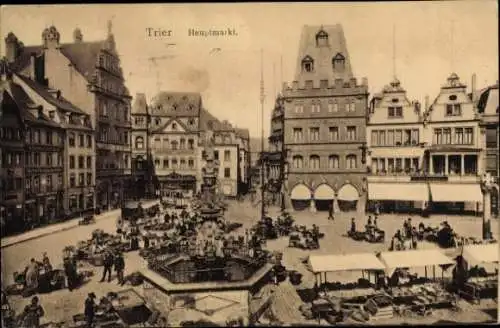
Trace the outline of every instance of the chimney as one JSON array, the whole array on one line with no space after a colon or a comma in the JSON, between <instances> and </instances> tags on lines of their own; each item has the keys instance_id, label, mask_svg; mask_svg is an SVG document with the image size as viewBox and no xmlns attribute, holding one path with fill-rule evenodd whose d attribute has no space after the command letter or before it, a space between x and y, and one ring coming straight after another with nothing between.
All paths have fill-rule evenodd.
<instances>
[{"instance_id":1,"label":"chimney","mask_svg":"<svg viewBox=\"0 0 500 328\"><path fill-rule=\"evenodd\" d=\"M475 93L476 89L476 74L474 73L472 74L471 83L471 91L472 101L475 102L476 100L476 91Z\"/></svg>"},{"instance_id":2,"label":"chimney","mask_svg":"<svg viewBox=\"0 0 500 328\"><path fill-rule=\"evenodd\" d=\"M6 58L8 63L11 63L15 61L19 55L20 50L18 38L13 34L15 33L10 32L5 39L5 44Z\"/></svg>"},{"instance_id":3,"label":"chimney","mask_svg":"<svg viewBox=\"0 0 500 328\"><path fill-rule=\"evenodd\" d=\"M36 53L31 53L30 56L30 69L29 78L34 81L38 82L37 77L37 66Z\"/></svg>"},{"instance_id":4,"label":"chimney","mask_svg":"<svg viewBox=\"0 0 500 328\"><path fill-rule=\"evenodd\" d=\"M427 111L429 108L429 97L427 94L425 97L424 107L424 111Z\"/></svg>"}]
</instances>

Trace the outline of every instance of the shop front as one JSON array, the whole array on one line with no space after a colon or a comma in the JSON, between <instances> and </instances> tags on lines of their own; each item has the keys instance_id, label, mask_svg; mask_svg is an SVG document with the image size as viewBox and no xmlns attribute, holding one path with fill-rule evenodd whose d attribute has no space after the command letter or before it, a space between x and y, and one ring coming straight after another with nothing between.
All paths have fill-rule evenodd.
<instances>
[{"instance_id":1,"label":"shop front","mask_svg":"<svg viewBox=\"0 0 500 328\"><path fill-rule=\"evenodd\" d=\"M429 200L429 188L427 183L419 182L408 182L404 183L390 182L369 182L368 185L369 209L374 210L377 206L380 212L391 213L420 213L425 210L426 204Z\"/></svg>"}]
</instances>

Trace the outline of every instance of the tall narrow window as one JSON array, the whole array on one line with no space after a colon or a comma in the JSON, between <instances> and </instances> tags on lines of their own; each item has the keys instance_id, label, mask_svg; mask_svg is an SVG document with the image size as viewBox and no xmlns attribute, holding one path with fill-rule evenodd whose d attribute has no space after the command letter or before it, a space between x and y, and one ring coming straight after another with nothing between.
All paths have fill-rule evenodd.
<instances>
[{"instance_id":1,"label":"tall narrow window","mask_svg":"<svg viewBox=\"0 0 500 328\"><path fill-rule=\"evenodd\" d=\"M338 112L338 104L339 103L335 102L330 101L328 104L328 112Z\"/></svg>"},{"instance_id":2,"label":"tall narrow window","mask_svg":"<svg viewBox=\"0 0 500 328\"><path fill-rule=\"evenodd\" d=\"M309 159L309 168L313 170L318 170L320 167L320 157L317 155L311 155Z\"/></svg>"},{"instance_id":3,"label":"tall narrow window","mask_svg":"<svg viewBox=\"0 0 500 328\"><path fill-rule=\"evenodd\" d=\"M339 137L339 134L338 127L329 127L329 137L330 141L337 141Z\"/></svg>"},{"instance_id":4,"label":"tall narrow window","mask_svg":"<svg viewBox=\"0 0 500 328\"><path fill-rule=\"evenodd\" d=\"M328 35L324 30L320 30L316 35L316 43L317 47L323 47L328 46Z\"/></svg>"},{"instance_id":5,"label":"tall narrow window","mask_svg":"<svg viewBox=\"0 0 500 328\"><path fill-rule=\"evenodd\" d=\"M297 169L299 169L303 168L303 160L302 156L298 155L294 155L296 156L293 156L293 167Z\"/></svg>"},{"instance_id":6,"label":"tall narrow window","mask_svg":"<svg viewBox=\"0 0 500 328\"><path fill-rule=\"evenodd\" d=\"M331 169L338 169L339 167L339 159L338 155L330 155L328 159L328 167Z\"/></svg>"},{"instance_id":7,"label":"tall narrow window","mask_svg":"<svg viewBox=\"0 0 500 328\"><path fill-rule=\"evenodd\" d=\"M378 136L379 136L378 131L375 130L371 132L371 145L373 146L377 146L379 145Z\"/></svg>"},{"instance_id":8,"label":"tall narrow window","mask_svg":"<svg viewBox=\"0 0 500 328\"><path fill-rule=\"evenodd\" d=\"M337 53L332 60L332 66L334 70L336 70L341 71L345 69L345 58L341 53Z\"/></svg>"},{"instance_id":9,"label":"tall narrow window","mask_svg":"<svg viewBox=\"0 0 500 328\"><path fill-rule=\"evenodd\" d=\"M302 128L294 128L293 131L293 137L295 142L301 142L303 137L302 130Z\"/></svg>"},{"instance_id":10,"label":"tall narrow window","mask_svg":"<svg viewBox=\"0 0 500 328\"><path fill-rule=\"evenodd\" d=\"M135 148L138 149L143 149L144 147L144 141L143 137L136 137L135 142Z\"/></svg>"},{"instance_id":11,"label":"tall narrow window","mask_svg":"<svg viewBox=\"0 0 500 328\"><path fill-rule=\"evenodd\" d=\"M356 140L357 139L356 132L356 127L354 126L348 126L347 129L347 140L352 141Z\"/></svg>"},{"instance_id":12,"label":"tall narrow window","mask_svg":"<svg viewBox=\"0 0 500 328\"><path fill-rule=\"evenodd\" d=\"M464 143L465 144L473 144L473 128L465 128Z\"/></svg>"},{"instance_id":13,"label":"tall narrow window","mask_svg":"<svg viewBox=\"0 0 500 328\"><path fill-rule=\"evenodd\" d=\"M319 139L319 128L317 127L311 127L309 133L310 131L310 140L313 141L318 141Z\"/></svg>"},{"instance_id":14,"label":"tall narrow window","mask_svg":"<svg viewBox=\"0 0 500 328\"><path fill-rule=\"evenodd\" d=\"M347 155L346 158L346 165L347 169L355 169L357 166L357 160L356 155Z\"/></svg>"},{"instance_id":15,"label":"tall narrow window","mask_svg":"<svg viewBox=\"0 0 500 328\"><path fill-rule=\"evenodd\" d=\"M310 56L306 56L302 61L302 70L305 72L313 72L314 68L314 63L313 59Z\"/></svg>"}]
</instances>

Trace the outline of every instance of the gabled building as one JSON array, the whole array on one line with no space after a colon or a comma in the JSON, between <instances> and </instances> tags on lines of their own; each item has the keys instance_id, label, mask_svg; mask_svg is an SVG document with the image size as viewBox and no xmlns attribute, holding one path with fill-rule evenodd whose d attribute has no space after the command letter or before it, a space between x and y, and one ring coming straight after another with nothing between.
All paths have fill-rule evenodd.
<instances>
[{"instance_id":1,"label":"gabled building","mask_svg":"<svg viewBox=\"0 0 500 328\"><path fill-rule=\"evenodd\" d=\"M424 136L426 151L424 159L425 178L429 183L431 197L430 208L433 212L447 211L470 212L477 212L482 211L479 205L483 201L480 183L480 175L484 172L483 163L482 135L479 124L480 118L472 100L466 92L466 85L460 82L458 75L453 72L447 79L446 83L442 86L440 92L424 115Z\"/></svg>"},{"instance_id":2,"label":"gabled building","mask_svg":"<svg viewBox=\"0 0 500 328\"><path fill-rule=\"evenodd\" d=\"M295 78L291 85L285 84L283 89L284 107L284 146L287 150L287 161L289 165L286 183L294 209L327 210L331 207L345 211L354 210L364 211L366 198L365 185L366 113L368 106L368 87L365 78L360 84L354 76L342 25L330 26L303 26L298 54Z\"/></svg>"},{"instance_id":3,"label":"gabled building","mask_svg":"<svg viewBox=\"0 0 500 328\"><path fill-rule=\"evenodd\" d=\"M484 143L481 147L485 150L485 154L483 157L484 162L483 163L484 171L490 175L493 179L496 187L492 189L490 197L491 211L492 214L498 216L499 206L498 189L500 172L499 171L500 167L499 162L500 159L498 150L499 144L499 88L498 84L489 87L482 91L477 102L477 110L481 117L480 122L480 126L485 135Z\"/></svg>"},{"instance_id":4,"label":"gabled building","mask_svg":"<svg viewBox=\"0 0 500 328\"><path fill-rule=\"evenodd\" d=\"M51 89L41 83L46 79L38 77L35 81L21 75L14 74L13 79L33 101L39 106L42 113L63 130L62 136L64 149L62 158L57 158L57 165L64 165L64 173L62 183L64 199L63 205L65 217L75 217L87 213L93 213L95 209L95 152L94 131L91 120L90 115L70 103L62 94L60 90Z\"/></svg>"},{"instance_id":5,"label":"gabled building","mask_svg":"<svg viewBox=\"0 0 500 328\"><path fill-rule=\"evenodd\" d=\"M64 151L64 129L44 113L44 108L28 95L23 86L10 79L7 84L8 97L14 101L23 123L23 129L21 133L24 145L24 175L23 216L16 218L23 221L23 226L27 229L52 222L64 216L64 187L63 183L64 169L63 159ZM18 161L20 157L16 156L14 161ZM19 164L22 169L23 165Z\"/></svg>"},{"instance_id":6,"label":"gabled building","mask_svg":"<svg viewBox=\"0 0 500 328\"><path fill-rule=\"evenodd\" d=\"M157 181L156 188L161 196L165 196L173 190L181 191L185 193L195 193L199 188L199 174L200 166L198 153L200 122L200 113L202 106L201 95L196 93L170 92L161 92L152 99L148 113L149 121L148 125L149 145L154 166L154 175ZM137 143L138 138L142 138L138 136L135 141Z\"/></svg>"},{"instance_id":7,"label":"gabled building","mask_svg":"<svg viewBox=\"0 0 500 328\"><path fill-rule=\"evenodd\" d=\"M25 153L24 149L25 143L25 127L23 118L19 106L11 95L7 90L8 82L2 81L2 93L0 117L0 212L2 236L12 233L21 231L25 227L24 216L24 181Z\"/></svg>"},{"instance_id":8,"label":"gabled building","mask_svg":"<svg viewBox=\"0 0 500 328\"><path fill-rule=\"evenodd\" d=\"M245 194L248 193L250 186L250 135L248 129L239 128L235 128L236 137L238 141L239 151L239 178L238 187L239 193Z\"/></svg>"},{"instance_id":9,"label":"gabled building","mask_svg":"<svg viewBox=\"0 0 500 328\"><path fill-rule=\"evenodd\" d=\"M42 70L48 87L62 92L72 104L86 112L91 118L91 125L95 127L96 159L96 172L97 206L103 209L118 206L129 195L124 195L123 191L132 190L130 180L131 153L130 144L130 104L131 98L126 87L110 23L108 23L108 35L104 40L85 42L82 33L78 28L73 31L73 43L60 43L60 32L53 26L43 30L41 45L25 46L11 32L6 39L6 55L12 70L33 80L35 71Z\"/></svg>"},{"instance_id":10,"label":"gabled building","mask_svg":"<svg viewBox=\"0 0 500 328\"><path fill-rule=\"evenodd\" d=\"M368 174L367 178L368 186L368 197L370 201L369 207L373 209L376 201L380 206L380 210L388 212L422 210L430 199L426 182L412 182L411 177L424 173L424 143L423 139L424 133L423 115L419 103L408 100L406 89L402 87L399 80L395 78L389 85L385 86L381 93L374 95L370 103L367 126L367 143L368 151L367 162Z\"/></svg>"}]
</instances>

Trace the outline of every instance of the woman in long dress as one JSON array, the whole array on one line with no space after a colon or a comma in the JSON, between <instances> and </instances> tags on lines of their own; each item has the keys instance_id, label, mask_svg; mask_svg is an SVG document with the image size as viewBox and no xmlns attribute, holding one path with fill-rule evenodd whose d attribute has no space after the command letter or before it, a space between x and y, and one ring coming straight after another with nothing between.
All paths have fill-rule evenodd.
<instances>
[{"instance_id":1,"label":"woman in long dress","mask_svg":"<svg viewBox=\"0 0 500 328\"><path fill-rule=\"evenodd\" d=\"M28 288L35 289L38 287L38 283L39 269L38 263L32 258L29 265L28 265L26 273L26 285Z\"/></svg>"}]
</instances>

